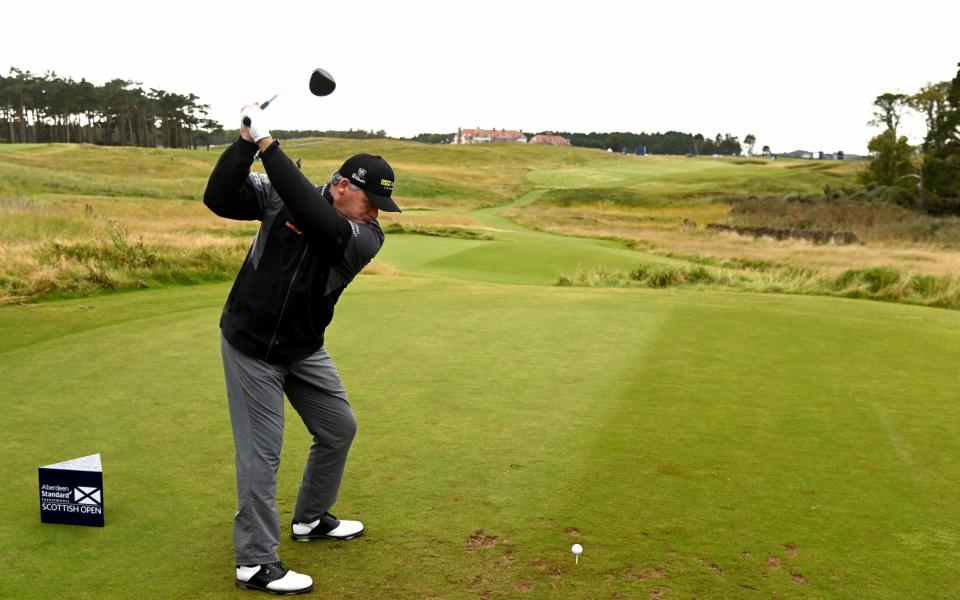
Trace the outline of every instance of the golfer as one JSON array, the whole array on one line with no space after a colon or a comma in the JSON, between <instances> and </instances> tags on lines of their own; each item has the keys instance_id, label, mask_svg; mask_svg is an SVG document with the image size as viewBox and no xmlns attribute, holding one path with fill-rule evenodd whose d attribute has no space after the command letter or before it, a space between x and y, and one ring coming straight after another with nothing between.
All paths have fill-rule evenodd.
<instances>
[{"instance_id":1,"label":"golfer","mask_svg":"<svg viewBox=\"0 0 960 600\"><path fill-rule=\"evenodd\" d=\"M363 525L359 521L339 520L329 512L337 498L347 457L357 426L341 378L324 346L324 333L344 289L381 248L385 237L376 219L379 211L400 212L392 198L394 171L383 158L362 153L348 159L328 183L317 188L292 163L269 133L263 109L248 105L241 114L249 119L249 126L241 125L241 137L222 154L208 181L203 203L219 216L239 220L259 220L261 225L226 301L220 321L222 359L235 446L238 507L233 526L237 586L280 594L311 591L312 577L287 569L278 556L280 521L276 500L276 483L284 426L284 393L313 437L291 523L291 537L301 542L322 539L348 540L363 534ZM258 151L268 177L249 172Z\"/></svg>"}]
</instances>

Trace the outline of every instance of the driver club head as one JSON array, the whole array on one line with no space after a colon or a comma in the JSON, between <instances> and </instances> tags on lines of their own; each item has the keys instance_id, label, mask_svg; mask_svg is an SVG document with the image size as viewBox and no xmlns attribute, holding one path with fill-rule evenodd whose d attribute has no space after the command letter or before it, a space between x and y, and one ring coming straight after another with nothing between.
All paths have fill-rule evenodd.
<instances>
[{"instance_id":1,"label":"driver club head","mask_svg":"<svg viewBox=\"0 0 960 600\"><path fill-rule=\"evenodd\" d=\"M309 82L309 88L312 94L319 96L326 96L332 93L336 87L336 82L329 72L321 68L316 68L311 74Z\"/></svg>"}]
</instances>

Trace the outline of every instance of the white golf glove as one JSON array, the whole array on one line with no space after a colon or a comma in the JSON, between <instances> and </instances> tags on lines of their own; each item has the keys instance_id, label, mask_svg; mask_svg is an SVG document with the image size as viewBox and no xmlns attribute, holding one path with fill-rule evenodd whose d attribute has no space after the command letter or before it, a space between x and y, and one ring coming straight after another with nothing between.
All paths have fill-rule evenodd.
<instances>
[{"instance_id":1,"label":"white golf glove","mask_svg":"<svg viewBox=\"0 0 960 600\"><path fill-rule=\"evenodd\" d=\"M245 125L248 119L250 124L247 126L254 141L257 142L262 139L271 136L264 111L258 106L245 106L241 112L241 123Z\"/></svg>"}]
</instances>

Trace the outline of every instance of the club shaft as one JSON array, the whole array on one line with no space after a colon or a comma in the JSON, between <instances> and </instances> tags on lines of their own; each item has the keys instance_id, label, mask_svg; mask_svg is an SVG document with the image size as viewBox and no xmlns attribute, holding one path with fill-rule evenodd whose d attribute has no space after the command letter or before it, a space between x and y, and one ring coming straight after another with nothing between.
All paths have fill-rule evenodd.
<instances>
[{"instance_id":1,"label":"club shaft","mask_svg":"<svg viewBox=\"0 0 960 600\"><path fill-rule=\"evenodd\" d=\"M279 95L279 93L273 96L268 100L261 104L260 107L262 109L266 109L270 103L276 99Z\"/></svg>"}]
</instances>

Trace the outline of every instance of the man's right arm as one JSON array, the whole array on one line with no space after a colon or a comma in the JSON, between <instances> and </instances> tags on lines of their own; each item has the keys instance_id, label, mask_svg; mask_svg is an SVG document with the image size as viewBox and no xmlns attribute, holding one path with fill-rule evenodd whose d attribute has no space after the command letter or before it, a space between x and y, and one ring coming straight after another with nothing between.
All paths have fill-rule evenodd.
<instances>
[{"instance_id":1,"label":"man's right arm","mask_svg":"<svg viewBox=\"0 0 960 600\"><path fill-rule=\"evenodd\" d=\"M242 220L260 220L263 210L263 200L259 192L263 187L256 187L250 176L250 167L258 150L256 143L239 139L224 151L210 175L204 195L204 204L217 215L227 218Z\"/></svg>"}]
</instances>

